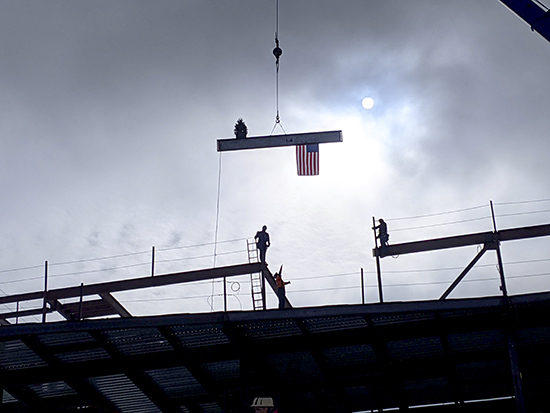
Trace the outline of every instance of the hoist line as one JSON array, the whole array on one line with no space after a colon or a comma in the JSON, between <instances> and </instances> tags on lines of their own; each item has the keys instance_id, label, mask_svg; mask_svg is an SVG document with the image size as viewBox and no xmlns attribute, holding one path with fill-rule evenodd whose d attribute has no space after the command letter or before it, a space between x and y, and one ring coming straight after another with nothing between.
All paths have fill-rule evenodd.
<instances>
[{"instance_id":1,"label":"hoist line","mask_svg":"<svg viewBox=\"0 0 550 413\"><path fill-rule=\"evenodd\" d=\"M272 51L276 59L276 120L275 124L280 123L279 104L279 61L280 55L275 51L280 50L279 43L278 35L279 31L279 0L276 0L276 23L275 38L275 42L276 48Z\"/></svg>"},{"instance_id":2,"label":"hoist line","mask_svg":"<svg viewBox=\"0 0 550 413\"><path fill-rule=\"evenodd\" d=\"M276 38L278 38L279 22L279 0L276 0Z\"/></svg>"},{"instance_id":3,"label":"hoist line","mask_svg":"<svg viewBox=\"0 0 550 413\"><path fill-rule=\"evenodd\" d=\"M275 43L275 48L273 49L273 53L276 59L276 114L275 123L271 133L272 134L278 124L286 135L286 132L282 126L280 119L279 102L279 59L282 54L282 50L279 45L279 40L278 36L279 32L279 0L276 0L276 20Z\"/></svg>"}]
</instances>

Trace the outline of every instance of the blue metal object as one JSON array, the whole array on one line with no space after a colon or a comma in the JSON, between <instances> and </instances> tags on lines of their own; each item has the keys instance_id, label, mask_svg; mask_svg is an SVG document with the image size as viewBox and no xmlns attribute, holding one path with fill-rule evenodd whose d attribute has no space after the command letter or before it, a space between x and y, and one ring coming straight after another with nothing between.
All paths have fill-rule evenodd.
<instances>
[{"instance_id":1,"label":"blue metal object","mask_svg":"<svg viewBox=\"0 0 550 413\"><path fill-rule=\"evenodd\" d=\"M547 40L550 41L550 10L543 8L540 2L529 0L499 0L504 4L521 18L528 24L530 25L532 31L536 31Z\"/></svg>"}]
</instances>

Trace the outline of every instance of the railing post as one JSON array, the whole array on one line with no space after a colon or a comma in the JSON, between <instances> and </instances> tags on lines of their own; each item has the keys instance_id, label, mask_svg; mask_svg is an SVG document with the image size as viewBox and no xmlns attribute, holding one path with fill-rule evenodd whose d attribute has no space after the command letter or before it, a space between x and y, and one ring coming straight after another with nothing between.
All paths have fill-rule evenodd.
<instances>
[{"instance_id":1,"label":"railing post","mask_svg":"<svg viewBox=\"0 0 550 413\"><path fill-rule=\"evenodd\" d=\"M46 259L45 263L45 267L44 288L43 300L42 319L42 323L46 323L47 303L47 298L48 278L48 262Z\"/></svg>"},{"instance_id":2,"label":"railing post","mask_svg":"<svg viewBox=\"0 0 550 413\"><path fill-rule=\"evenodd\" d=\"M224 293L224 312L227 312L227 284L226 277L223 277L223 282L224 286L223 291L224 289L223 295Z\"/></svg>"},{"instance_id":3,"label":"railing post","mask_svg":"<svg viewBox=\"0 0 550 413\"><path fill-rule=\"evenodd\" d=\"M80 292L79 311L78 321L82 320L83 312L83 283L81 283L80 288Z\"/></svg>"},{"instance_id":4,"label":"railing post","mask_svg":"<svg viewBox=\"0 0 550 413\"><path fill-rule=\"evenodd\" d=\"M152 260L151 273L151 277L154 277L155 261L155 246L152 246Z\"/></svg>"},{"instance_id":5,"label":"railing post","mask_svg":"<svg viewBox=\"0 0 550 413\"><path fill-rule=\"evenodd\" d=\"M361 270L361 284L362 300L362 304L365 304L365 295L364 278L364 272L362 267Z\"/></svg>"},{"instance_id":6,"label":"railing post","mask_svg":"<svg viewBox=\"0 0 550 413\"><path fill-rule=\"evenodd\" d=\"M500 248L500 240L498 236L497 226L496 225L496 221L493 204L492 200L490 200L490 204L493 224L494 234L494 239L496 246L497 261L498 261L500 279L501 283L501 287L500 288L502 292L504 297L507 298L508 296L505 278L502 258Z\"/></svg>"}]
</instances>

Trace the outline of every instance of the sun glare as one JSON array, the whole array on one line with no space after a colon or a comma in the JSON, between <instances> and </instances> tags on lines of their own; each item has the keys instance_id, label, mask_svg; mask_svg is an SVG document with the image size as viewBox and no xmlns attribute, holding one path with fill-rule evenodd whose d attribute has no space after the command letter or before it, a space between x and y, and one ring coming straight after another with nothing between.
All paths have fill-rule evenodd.
<instances>
[{"instance_id":1,"label":"sun glare","mask_svg":"<svg viewBox=\"0 0 550 413\"><path fill-rule=\"evenodd\" d=\"M374 99L370 97L365 97L362 101L362 107L365 109L369 110L369 109L373 108L374 104Z\"/></svg>"}]
</instances>

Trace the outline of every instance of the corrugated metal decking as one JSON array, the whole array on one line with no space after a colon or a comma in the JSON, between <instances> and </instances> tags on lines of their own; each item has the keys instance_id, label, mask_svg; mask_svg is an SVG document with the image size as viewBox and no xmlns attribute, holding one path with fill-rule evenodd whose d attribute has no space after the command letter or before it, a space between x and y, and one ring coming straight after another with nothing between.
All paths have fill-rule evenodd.
<instances>
[{"instance_id":1,"label":"corrugated metal decking","mask_svg":"<svg viewBox=\"0 0 550 413\"><path fill-rule=\"evenodd\" d=\"M467 411L514 411L513 388L507 344L507 332L511 326L501 296L474 299L359 305L243 312L192 314L0 326L0 384L3 390L2 410L12 412L65 411L152 412L247 412L253 397L274 396L281 402L281 413L303 411L350 412L501 398L482 404L467 404ZM543 411L550 381L550 292L510 297L517 315L514 319L527 412ZM442 406L417 411L439 412L454 406Z\"/></svg>"}]
</instances>

